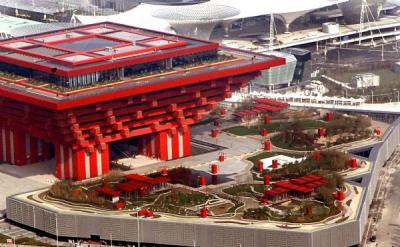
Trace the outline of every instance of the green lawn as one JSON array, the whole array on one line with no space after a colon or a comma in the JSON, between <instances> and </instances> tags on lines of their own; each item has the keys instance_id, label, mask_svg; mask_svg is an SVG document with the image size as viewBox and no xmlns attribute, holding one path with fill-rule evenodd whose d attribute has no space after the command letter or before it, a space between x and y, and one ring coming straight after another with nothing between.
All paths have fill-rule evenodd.
<instances>
[{"instance_id":1,"label":"green lawn","mask_svg":"<svg viewBox=\"0 0 400 247\"><path fill-rule=\"evenodd\" d=\"M171 193L160 196L158 200L154 202L154 204L149 207L149 209L158 212L162 212L175 214L182 215L196 215L197 212L188 211L184 208L191 207L197 205L204 204L207 200L215 198L210 194L205 194L200 192L192 191L188 191L184 192L173 189Z\"/></svg>"},{"instance_id":2,"label":"green lawn","mask_svg":"<svg viewBox=\"0 0 400 247\"><path fill-rule=\"evenodd\" d=\"M270 220L286 222L295 223L306 223L317 222L322 220L330 216L338 214L340 211L335 207L326 207L323 203L312 201L300 201L292 200L287 206L279 205L271 206L282 211L286 213L283 215L277 214L268 207L258 208L251 208L246 210L244 214L244 218L250 219L261 220ZM307 215L306 211L307 206L312 208L312 215Z\"/></svg>"},{"instance_id":3,"label":"green lawn","mask_svg":"<svg viewBox=\"0 0 400 247\"><path fill-rule=\"evenodd\" d=\"M299 151L311 151L315 149L317 147L313 146L300 146L302 147L297 146L293 146L286 142L285 141L281 134L279 134L271 138L271 143L275 146L284 149Z\"/></svg>"},{"instance_id":4,"label":"green lawn","mask_svg":"<svg viewBox=\"0 0 400 247\"><path fill-rule=\"evenodd\" d=\"M237 126L225 129L223 131L236 135L241 136L252 135L256 135L260 134L262 128L266 128L267 129L269 133L280 131L286 128L291 124L294 122L284 121L282 122L276 122L265 125L259 126ZM325 122L319 120L305 119L299 121L300 128L305 129L311 129L320 127L325 126Z\"/></svg>"},{"instance_id":5,"label":"green lawn","mask_svg":"<svg viewBox=\"0 0 400 247\"><path fill-rule=\"evenodd\" d=\"M241 184L243 185L239 185L224 189L223 192L235 196L242 196L253 197L257 197L257 193L256 195L251 189L252 186L256 192L263 193L265 189L265 186L262 184Z\"/></svg>"}]
</instances>

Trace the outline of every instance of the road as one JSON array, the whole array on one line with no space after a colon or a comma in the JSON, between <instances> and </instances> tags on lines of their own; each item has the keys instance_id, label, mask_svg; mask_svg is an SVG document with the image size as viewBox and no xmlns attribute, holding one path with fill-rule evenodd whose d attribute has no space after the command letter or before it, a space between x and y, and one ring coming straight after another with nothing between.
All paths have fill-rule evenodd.
<instances>
[{"instance_id":1,"label":"road","mask_svg":"<svg viewBox=\"0 0 400 247\"><path fill-rule=\"evenodd\" d=\"M395 246L400 246L400 191L398 188L398 184L400 184L400 147L393 154L384 167L381 172L376 193L370 211L370 218L368 224L368 237L375 235L377 241L376 243L372 243L365 239L363 246L380 246L388 247Z\"/></svg>"}]
</instances>

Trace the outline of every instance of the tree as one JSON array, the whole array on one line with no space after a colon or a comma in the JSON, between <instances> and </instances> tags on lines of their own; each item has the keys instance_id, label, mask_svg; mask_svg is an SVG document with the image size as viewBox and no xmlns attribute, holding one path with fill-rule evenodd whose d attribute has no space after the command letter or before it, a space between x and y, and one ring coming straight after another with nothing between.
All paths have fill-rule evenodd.
<instances>
[{"instance_id":1,"label":"tree","mask_svg":"<svg viewBox=\"0 0 400 247\"><path fill-rule=\"evenodd\" d=\"M316 199L321 201L328 205L332 205L334 201L333 199L332 192L333 192L332 189L329 188L324 186L316 189Z\"/></svg>"}]
</instances>

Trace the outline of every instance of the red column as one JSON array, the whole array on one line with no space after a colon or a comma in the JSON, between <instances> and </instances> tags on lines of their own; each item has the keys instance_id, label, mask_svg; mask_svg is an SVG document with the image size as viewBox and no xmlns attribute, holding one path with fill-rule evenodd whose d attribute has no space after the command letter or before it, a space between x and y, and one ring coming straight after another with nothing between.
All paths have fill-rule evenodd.
<instances>
[{"instance_id":1,"label":"red column","mask_svg":"<svg viewBox=\"0 0 400 247\"><path fill-rule=\"evenodd\" d=\"M64 179L65 178L63 173L62 170L63 169L62 165L63 161L63 157L62 152L63 152L62 147L62 145L58 143L56 143L54 144L55 152L55 163L56 165L55 176L60 179Z\"/></svg>"},{"instance_id":2,"label":"red column","mask_svg":"<svg viewBox=\"0 0 400 247\"><path fill-rule=\"evenodd\" d=\"M92 149L94 150L90 150L88 153L90 157L89 156L90 168L90 177L96 177L98 176L97 159L98 152L97 149Z\"/></svg>"},{"instance_id":3,"label":"red column","mask_svg":"<svg viewBox=\"0 0 400 247\"><path fill-rule=\"evenodd\" d=\"M137 139L138 150L138 154L140 154L144 155L144 151L143 140L144 136L138 136Z\"/></svg>"},{"instance_id":4,"label":"red column","mask_svg":"<svg viewBox=\"0 0 400 247\"><path fill-rule=\"evenodd\" d=\"M3 128L4 127L0 126L0 162L1 162L5 161L5 157L3 157L3 149L5 146L3 144Z\"/></svg>"},{"instance_id":5,"label":"red column","mask_svg":"<svg viewBox=\"0 0 400 247\"><path fill-rule=\"evenodd\" d=\"M104 175L109 172L109 149L108 144L102 144L101 148L101 152L102 168L102 174Z\"/></svg>"},{"instance_id":6,"label":"red column","mask_svg":"<svg viewBox=\"0 0 400 247\"><path fill-rule=\"evenodd\" d=\"M179 157L179 151L180 147L179 138L179 134L177 130L176 129L172 129L171 132L172 154L172 159L178 159Z\"/></svg>"},{"instance_id":7,"label":"red column","mask_svg":"<svg viewBox=\"0 0 400 247\"><path fill-rule=\"evenodd\" d=\"M167 140L167 132L165 131L161 131L163 132L158 132L156 138L156 157L157 157L162 160L166 160L168 159Z\"/></svg>"},{"instance_id":8,"label":"red column","mask_svg":"<svg viewBox=\"0 0 400 247\"><path fill-rule=\"evenodd\" d=\"M9 128L5 128L5 146L6 154L5 161L9 163L11 163L11 153L10 136L10 130Z\"/></svg>"},{"instance_id":9,"label":"red column","mask_svg":"<svg viewBox=\"0 0 400 247\"><path fill-rule=\"evenodd\" d=\"M190 139L191 137L190 132L190 128L187 126L182 129L183 141L183 153L184 157L190 156L191 154L191 144Z\"/></svg>"},{"instance_id":10,"label":"red column","mask_svg":"<svg viewBox=\"0 0 400 247\"><path fill-rule=\"evenodd\" d=\"M21 166L27 164L26 143L26 137L25 132L15 130L12 131L13 137L13 146L11 150L15 151L12 155L14 156L14 161L15 165Z\"/></svg>"},{"instance_id":11,"label":"red column","mask_svg":"<svg viewBox=\"0 0 400 247\"><path fill-rule=\"evenodd\" d=\"M30 160L31 164L35 163L39 161L39 156L38 151L39 153L38 146L38 139L34 137L31 136L29 139L30 141Z\"/></svg>"},{"instance_id":12,"label":"red column","mask_svg":"<svg viewBox=\"0 0 400 247\"><path fill-rule=\"evenodd\" d=\"M74 174L74 178L78 180L86 179L86 172L90 172L88 171L86 171L85 156L86 149L80 149L78 150L72 150L73 160Z\"/></svg>"},{"instance_id":13,"label":"red column","mask_svg":"<svg viewBox=\"0 0 400 247\"><path fill-rule=\"evenodd\" d=\"M64 158L63 162L64 168L64 177L65 179L69 179L73 177L73 169L70 169L73 167L72 156L71 158L72 152L70 151L72 151L69 146L63 145L63 154Z\"/></svg>"},{"instance_id":14,"label":"red column","mask_svg":"<svg viewBox=\"0 0 400 247\"><path fill-rule=\"evenodd\" d=\"M144 135L146 142L146 149L147 153L145 155L149 157L152 157L154 155L153 150L152 142L154 141L153 138L155 137L150 134L149 134L145 136Z\"/></svg>"},{"instance_id":15,"label":"red column","mask_svg":"<svg viewBox=\"0 0 400 247\"><path fill-rule=\"evenodd\" d=\"M61 179L73 179L80 180L92 177L96 177L105 174L109 172L109 152L108 145L103 143L101 146L92 148L92 150L84 149L73 150L69 145L55 144L56 176Z\"/></svg>"},{"instance_id":16,"label":"red column","mask_svg":"<svg viewBox=\"0 0 400 247\"><path fill-rule=\"evenodd\" d=\"M42 140L42 159L45 160L49 160L50 158L50 145L49 143Z\"/></svg>"}]
</instances>

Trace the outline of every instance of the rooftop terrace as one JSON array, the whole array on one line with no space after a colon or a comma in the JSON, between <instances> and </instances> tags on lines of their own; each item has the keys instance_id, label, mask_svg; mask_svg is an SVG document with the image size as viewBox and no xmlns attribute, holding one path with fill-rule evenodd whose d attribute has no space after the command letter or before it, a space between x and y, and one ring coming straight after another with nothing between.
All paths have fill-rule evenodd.
<instances>
[{"instance_id":1,"label":"rooftop terrace","mask_svg":"<svg viewBox=\"0 0 400 247\"><path fill-rule=\"evenodd\" d=\"M0 58L3 58L6 63L15 65L61 76L74 76L85 73L89 73L107 69L111 69L131 65L138 64L205 51L214 50L218 48L218 44L206 41L201 41L193 39L177 36L111 23L103 23L94 25L75 27L59 31L48 32L41 34L7 40L0 43Z\"/></svg>"},{"instance_id":2,"label":"rooftop terrace","mask_svg":"<svg viewBox=\"0 0 400 247\"><path fill-rule=\"evenodd\" d=\"M52 108L61 109L60 104L73 102L78 105L80 100L85 98L85 103L95 103L102 99L137 95L154 91L156 87L148 87L152 85L158 85L157 91L204 81L215 80L228 76L236 76L254 72L285 63L284 59L271 56L222 47L215 43L175 36L167 36L147 30L107 23L103 23L31 36L24 39L16 39L0 42L0 57L4 56L7 63L14 63L31 68L37 73L37 67L50 72L50 80L58 73L74 74L77 70L104 69L111 66L117 66L120 61L124 63L138 63L146 65L151 64L156 69L137 70L132 74L114 78L75 87L64 87L56 84L51 81L42 81L27 77L23 77L8 73L4 71L0 72L0 94L21 101L34 102ZM168 57L187 56L184 64L177 63L169 67L155 65L151 61L159 61ZM201 60L190 55L205 51Z\"/></svg>"}]
</instances>

